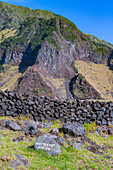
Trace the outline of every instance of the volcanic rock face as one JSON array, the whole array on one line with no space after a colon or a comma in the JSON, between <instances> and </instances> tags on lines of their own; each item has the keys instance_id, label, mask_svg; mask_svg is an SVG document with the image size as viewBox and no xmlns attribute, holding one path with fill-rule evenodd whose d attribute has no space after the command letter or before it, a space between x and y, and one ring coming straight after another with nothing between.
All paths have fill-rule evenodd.
<instances>
[{"instance_id":1,"label":"volcanic rock face","mask_svg":"<svg viewBox=\"0 0 113 170\"><path fill-rule=\"evenodd\" d=\"M58 48L53 47L46 41L41 45L41 49L38 54L35 62L35 66L31 67L31 69L28 68L27 72L23 78L19 83L18 87L15 89L20 92L24 92L31 91L36 91L37 88L41 89L45 89L41 91L46 91L46 93L42 93L41 95L52 94L52 88L54 92L56 97L60 99L67 98L71 98L74 96L69 92L73 89L69 89L69 86L71 79L75 76L76 72L73 67L73 62L77 59L83 59L88 61L92 61L95 57L94 58L90 57L90 55L87 46L81 46L77 49L76 45L64 40L62 43L59 39L59 45L60 43L61 50L56 49ZM53 81L50 81L50 76L53 79L61 80L62 78L64 81L63 85L65 90L66 96L64 97L60 94L59 94L57 89L56 88L57 84L53 84ZM86 82L88 89L94 89L89 93L92 95L85 95L85 90L84 88L83 98L101 98L100 96L92 86L86 81ZM25 63L26 66L26 63L23 59L23 63L20 64L23 68ZM41 83L42 76L45 81L45 83ZM34 70L35 71L30 71L30 70ZM70 88L72 88L71 84ZM80 97L79 95L76 97ZM29 65L31 65L30 62ZM32 68L36 67L35 68L35 69ZM31 77L35 76L34 77L34 78ZM49 88L48 85L46 85L49 84ZM29 88L26 87L30 86L29 87Z\"/></svg>"},{"instance_id":2,"label":"volcanic rock face","mask_svg":"<svg viewBox=\"0 0 113 170\"><path fill-rule=\"evenodd\" d=\"M77 43L73 43L64 39L63 38L63 42L59 37L57 37L58 41L58 43L61 49L60 50L51 46L46 40L43 44L42 43L41 49L38 54L37 57L36 62L39 62L38 67L43 75L45 72L45 75L50 74L54 75L53 76L53 77L57 77L70 78L70 77L75 75L75 74L74 70L72 66L73 65L73 61L78 60L84 60L88 62L94 61L97 62L97 59L93 51L89 50L90 45L89 42L85 41L87 42ZM43 72L43 67L47 68L46 69L46 73L45 70ZM92 56L91 54L92 52Z\"/></svg>"},{"instance_id":3,"label":"volcanic rock face","mask_svg":"<svg viewBox=\"0 0 113 170\"><path fill-rule=\"evenodd\" d=\"M33 67L29 67L26 72L24 76L19 79L18 85L15 90L16 91L18 91L20 93L24 93L26 92L30 94L37 95L46 95L44 96L48 95L50 96L54 95L54 94L51 87L50 88L49 84L47 84L46 80L45 82L43 75L42 77L39 71L38 73L38 70Z\"/></svg>"}]
</instances>

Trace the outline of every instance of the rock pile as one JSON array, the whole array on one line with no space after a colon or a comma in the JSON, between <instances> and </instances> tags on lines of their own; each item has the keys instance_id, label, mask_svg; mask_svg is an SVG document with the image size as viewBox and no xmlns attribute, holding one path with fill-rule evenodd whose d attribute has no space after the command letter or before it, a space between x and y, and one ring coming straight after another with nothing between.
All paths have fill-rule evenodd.
<instances>
[{"instance_id":1,"label":"rock pile","mask_svg":"<svg viewBox=\"0 0 113 170\"><path fill-rule=\"evenodd\" d=\"M82 124L86 123L90 123L91 121L95 121L97 125L113 125L113 102L103 102L95 101L97 102L91 101L82 101L78 99L76 100L68 100L62 101L51 98L47 96L38 97L40 96L35 97L27 95L21 95L17 93L7 92L9 91L4 92L0 91L0 116L9 116L18 117L24 115L28 116L31 119L37 121L49 120L50 121L57 119L64 123L73 122L77 122Z\"/></svg>"}]
</instances>

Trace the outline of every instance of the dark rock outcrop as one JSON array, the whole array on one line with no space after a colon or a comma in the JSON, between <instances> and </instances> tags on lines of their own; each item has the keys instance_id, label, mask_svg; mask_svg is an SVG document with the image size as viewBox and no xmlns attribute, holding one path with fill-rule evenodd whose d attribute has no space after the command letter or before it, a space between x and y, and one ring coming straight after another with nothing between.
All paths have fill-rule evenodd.
<instances>
[{"instance_id":1,"label":"dark rock outcrop","mask_svg":"<svg viewBox=\"0 0 113 170\"><path fill-rule=\"evenodd\" d=\"M25 135L32 135L36 134L36 126L31 125L25 128Z\"/></svg>"},{"instance_id":2,"label":"dark rock outcrop","mask_svg":"<svg viewBox=\"0 0 113 170\"><path fill-rule=\"evenodd\" d=\"M30 164L27 158L26 158L19 154L17 154L16 156L15 154L15 159L11 161L11 166L14 170L15 169L19 168L19 166L25 166L27 169L30 165Z\"/></svg>"},{"instance_id":3,"label":"dark rock outcrop","mask_svg":"<svg viewBox=\"0 0 113 170\"><path fill-rule=\"evenodd\" d=\"M20 93L26 93L26 92L35 96L35 95L39 95L43 96L47 95L54 96L53 90L51 86L48 86L50 85L46 82L45 78L41 76L41 75L36 68L30 67L29 67L24 76L19 79L18 81L18 85L15 89L14 91L18 91Z\"/></svg>"},{"instance_id":4,"label":"dark rock outcrop","mask_svg":"<svg viewBox=\"0 0 113 170\"><path fill-rule=\"evenodd\" d=\"M65 123L62 128L64 133L71 134L69 135L76 136L76 137L83 136L85 134L85 130L84 126L83 126L80 124L76 122L74 123Z\"/></svg>"},{"instance_id":5,"label":"dark rock outcrop","mask_svg":"<svg viewBox=\"0 0 113 170\"><path fill-rule=\"evenodd\" d=\"M2 141L0 139L0 147L2 145Z\"/></svg>"},{"instance_id":6,"label":"dark rock outcrop","mask_svg":"<svg viewBox=\"0 0 113 170\"><path fill-rule=\"evenodd\" d=\"M10 129L15 131L19 131L23 129L14 122L10 120L9 120L7 121L5 126Z\"/></svg>"}]
</instances>

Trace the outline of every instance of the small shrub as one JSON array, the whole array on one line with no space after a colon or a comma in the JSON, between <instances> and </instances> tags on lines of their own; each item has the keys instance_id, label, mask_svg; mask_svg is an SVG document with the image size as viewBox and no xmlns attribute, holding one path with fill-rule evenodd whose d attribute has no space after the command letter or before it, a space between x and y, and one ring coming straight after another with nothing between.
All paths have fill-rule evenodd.
<instances>
[{"instance_id":1,"label":"small shrub","mask_svg":"<svg viewBox=\"0 0 113 170\"><path fill-rule=\"evenodd\" d=\"M94 122L89 123L91 124L87 124L85 123L84 125L86 132L90 132L94 131L96 127L96 123Z\"/></svg>"}]
</instances>

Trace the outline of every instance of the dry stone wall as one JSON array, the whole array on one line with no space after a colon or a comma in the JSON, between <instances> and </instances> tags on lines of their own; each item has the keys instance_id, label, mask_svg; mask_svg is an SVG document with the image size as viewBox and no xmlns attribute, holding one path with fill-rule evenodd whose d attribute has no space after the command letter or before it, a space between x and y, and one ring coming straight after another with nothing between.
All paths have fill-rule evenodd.
<instances>
[{"instance_id":1,"label":"dry stone wall","mask_svg":"<svg viewBox=\"0 0 113 170\"><path fill-rule=\"evenodd\" d=\"M30 119L33 119L37 121L49 120L50 121L57 119L58 119L62 122L78 122L82 124L86 123L90 123L91 121L95 121L97 125L113 125L113 102L101 102L95 101L97 102L91 101L86 101L88 100L83 101L76 99L78 100L68 100L62 101L58 100L45 96L40 97L38 96L36 97L30 96L26 94L20 95L20 94L7 91L6 92L0 91L0 116L7 116L18 117L24 115L30 117Z\"/></svg>"}]
</instances>

